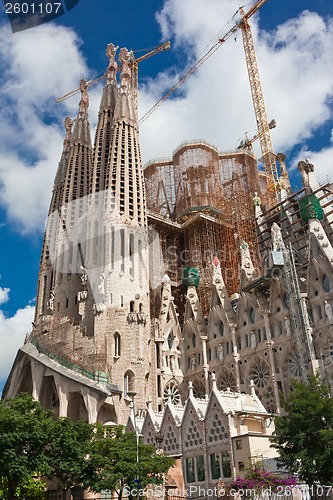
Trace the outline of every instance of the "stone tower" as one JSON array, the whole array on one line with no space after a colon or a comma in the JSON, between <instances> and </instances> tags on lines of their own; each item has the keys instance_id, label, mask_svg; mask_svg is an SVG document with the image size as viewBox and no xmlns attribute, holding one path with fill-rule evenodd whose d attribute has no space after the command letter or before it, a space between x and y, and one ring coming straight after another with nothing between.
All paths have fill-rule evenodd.
<instances>
[{"instance_id":1,"label":"stone tower","mask_svg":"<svg viewBox=\"0 0 333 500\"><path fill-rule=\"evenodd\" d=\"M81 97L78 115L73 124L68 117L65 122L66 138L55 181L41 258L34 328L27 342L20 351L5 390L8 397L23 390L33 393L45 406L53 407L58 415L95 421L125 422L131 400L136 392L136 408L144 408L148 397L156 398L156 378L151 372L155 350L151 341L148 260L148 232L144 182L135 105L137 88L133 88L131 74L131 54L125 47L120 50L119 59L121 67L119 84L117 78L116 47L112 43L106 48L109 61L99 112L94 149L91 145L88 115L89 98L85 79L80 82Z\"/></svg>"}]
</instances>

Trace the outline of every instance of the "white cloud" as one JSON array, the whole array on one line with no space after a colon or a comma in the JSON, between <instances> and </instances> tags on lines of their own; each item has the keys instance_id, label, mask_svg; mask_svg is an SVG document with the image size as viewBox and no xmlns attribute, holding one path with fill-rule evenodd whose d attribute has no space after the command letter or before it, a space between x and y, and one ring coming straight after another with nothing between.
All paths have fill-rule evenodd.
<instances>
[{"instance_id":1,"label":"white cloud","mask_svg":"<svg viewBox=\"0 0 333 500\"><path fill-rule=\"evenodd\" d=\"M10 220L17 222L23 231L27 232L42 228L48 209L53 180L61 152L64 132L60 125L67 113L76 113L77 100L67 100L63 106L54 105L55 98L66 93L70 89L75 88L82 76L89 75L80 49L80 41L74 31L63 27L47 24L35 29L13 34L4 26L0 26L0 69L2 73L3 82L0 93L1 118L0 133L0 187L1 203L6 209Z\"/></svg>"},{"instance_id":2,"label":"white cloud","mask_svg":"<svg viewBox=\"0 0 333 500\"><path fill-rule=\"evenodd\" d=\"M307 157L311 163L315 166L315 173L317 178L320 183L331 181L332 183L332 176L333 154L333 145L316 152L305 148L301 150L301 151L293 163L293 168L296 168L298 161L299 161Z\"/></svg>"},{"instance_id":3,"label":"white cloud","mask_svg":"<svg viewBox=\"0 0 333 500\"><path fill-rule=\"evenodd\" d=\"M305 11L298 17L290 20L269 33L258 31L258 16L251 19L252 31L254 36L258 63L267 110L268 119L276 118L277 128L271 132L275 150L287 153L296 144L303 144L328 120L332 120L332 108L330 102L333 95L333 61L331 55L333 40L333 22L322 19L317 13ZM183 94L175 100L168 99L143 125L140 133L144 160L162 156L169 156L174 148L187 139L203 138L224 150L233 149L246 130L255 135L255 121L240 31L235 42L232 36L183 86ZM190 60L201 57L206 46L223 24L232 15L235 3L230 0L212 0L208 3L203 0L195 0L190 3L179 0L166 0L163 8L157 16L164 37L175 39L177 50L186 50ZM140 100L141 115L153 105L156 98L156 89L160 86L160 93L169 88L165 74L160 74L154 81L146 83L141 89ZM329 166L325 164L324 171L329 174ZM232 23L225 27L227 32Z\"/></svg>"},{"instance_id":4,"label":"white cloud","mask_svg":"<svg viewBox=\"0 0 333 500\"><path fill-rule=\"evenodd\" d=\"M4 313L0 309L0 342L1 346L0 355L0 381L8 376L10 370L17 351L23 344L25 335L31 331L31 323L33 320L35 307L28 305L24 308L19 310L11 317L5 317Z\"/></svg>"},{"instance_id":5,"label":"white cloud","mask_svg":"<svg viewBox=\"0 0 333 500\"><path fill-rule=\"evenodd\" d=\"M0 305L8 301L9 299L9 293L10 289L8 288L4 288L0 287Z\"/></svg>"}]
</instances>

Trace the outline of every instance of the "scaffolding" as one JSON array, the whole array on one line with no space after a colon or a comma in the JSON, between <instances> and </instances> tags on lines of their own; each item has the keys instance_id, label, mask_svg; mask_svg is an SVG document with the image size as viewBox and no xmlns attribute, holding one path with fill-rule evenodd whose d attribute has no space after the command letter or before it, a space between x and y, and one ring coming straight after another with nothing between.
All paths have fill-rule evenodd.
<instances>
[{"instance_id":1,"label":"scaffolding","mask_svg":"<svg viewBox=\"0 0 333 500\"><path fill-rule=\"evenodd\" d=\"M261 194L261 183L256 160L250 152L242 150L228 153L221 153L213 146L202 140L183 142L173 153L172 158L162 158L150 161L144 168L147 191L147 200L150 222L160 234L162 251L164 258L165 267L172 280L179 284L183 267L193 266L199 269L201 278L198 293L205 315L210 308L212 262L214 255L219 258L227 289L230 294L239 292L240 260L239 246L243 239L249 245L251 257L258 274L262 271L260 261L253 200L255 193ZM170 244L177 239L177 250L179 258L171 270L168 260Z\"/></svg>"}]
</instances>

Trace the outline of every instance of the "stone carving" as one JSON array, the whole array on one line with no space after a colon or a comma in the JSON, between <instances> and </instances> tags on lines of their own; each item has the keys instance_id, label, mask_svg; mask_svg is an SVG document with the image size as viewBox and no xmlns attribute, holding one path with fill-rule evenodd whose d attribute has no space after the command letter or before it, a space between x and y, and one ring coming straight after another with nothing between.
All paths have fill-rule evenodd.
<instances>
[{"instance_id":1,"label":"stone carving","mask_svg":"<svg viewBox=\"0 0 333 500\"><path fill-rule=\"evenodd\" d=\"M290 336L291 336L291 325L289 317L285 317L285 330L287 335Z\"/></svg>"},{"instance_id":2,"label":"stone carving","mask_svg":"<svg viewBox=\"0 0 333 500\"><path fill-rule=\"evenodd\" d=\"M247 243L243 240L241 240L240 248L241 260L241 267L244 271L248 279L252 277L254 271L254 267L251 259L249 247Z\"/></svg>"},{"instance_id":3,"label":"stone carving","mask_svg":"<svg viewBox=\"0 0 333 500\"><path fill-rule=\"evenodd\" d=\"M105 278L104 274L100 274L100 282L98 286L99 298L100 296L101 302L103 302L104 304L105 298Z\"/></svg>"},{"instance_id":4,"label":"stone carving","mask_svg":"<svg viewBox=\"0 0 333 500\"><path fill-rule=\"evenodd\" d=\"M53 311L54 309L54 301L55 295L54 290L51 290L50 293L50 297L47 303L47 306L49 310Z\"/></svg>"},{"instance_id":5,"label":"stone carving","mask_svg":"<svg viewBox=\"0 0 333 500\"><path fill-rule=\"evenodd\" d=\"M81 281L82 285L86 286L88 282L88 276L86 268L82 266L80 266L80 268L83 272L81 276Z\"/></svg>"},{"instance_id":6,"label":"stone carving","mask_svg":"<svg viewBox=\"0 0 333 500\"><path fill-rule=\"evenodd\" d=\"M273 251L279 251L283 250L284 246L284 244L282 236L281 229L278 224L274 222L272 225L271 230L272 241Z\"/></svg>"},{"instance_id":7,"label":"stone carving","mask_svg":"<svg viewBox=\"0 0 333 500\"><path fill-rule=\"evenodd\" d=\"M259 197L257 192L255 192L254 195L255 195L253 199L254 206L257 207L261 206L261 201L260 197Z\"/></svg>"},{"instance_id":8,"label":"stone carving","mask_svg":"<svg viewBox=\"0 0 333 500\"><path fill-rule=\"evenodd\" d=\"M78 300L79 302L83 302L87 299L88 295L88 291L86 290L82 291L79 291L78 294Z\"/></svg>"},{"instance_id":9,"label":"stone carving","mask_svg":"<svg viewBox=\"0 0 333 500\"><path fill-rule=\"evenodd\" d=\"M333 322L333 314L332 307L328 301L326 299L325 301L325 307L324 305L325 312L330 324Z\"/></svg>"},{"instance_id":10,"label":"stone carving","mask_svg":"<svg viewBox=\"0 0 333 500\"><path fill-rule=\"evenodd\" d=\"M129 64L131 53L125 48L121 48L123 49L120 49L119 59L122 65L121 73L120 76L121 82L121 86L127 87L129 82L131 78L131 70Z\"/></svg>"},{"instance_id":11,"label":"stone carving","mask_svg":"<svg viewBox=\"0 0 333 500\"><path fill-rule=\"evenodd\" d=\"M107 80L109 84L111 81L116 79L116 75L118 66L116 61L115 60L115 56L117 51L119 47L115 45L111 43L107 45L106 54L109 59L109 65L107 69Z\"/></svg>"},{"instance_id":12,"label":"stone carving","mask_svg":"<svg viewBox=\"0 0 333 500\"><path fill-rule=\"evenodd\" d=\"M86 114L89 106L89 96L87 90L89 85L88 84L87 80L83 79L81 79L80 83L81 99L79 105L79 113L82 114Z\"/></svg>"},{"instance_id":13,"label":"stone carving","mask_svg":"<svg viewBox=\"0 0 333 500\"><path fill-rule=\"evenodd\" d=\"M310 163L308 159L307 159L300 161L297 166L297 167L301 173L302 179L302 183L304 188L308 188L309 186L309 174L314 171L314 165Z\"/></svg>"},{"instance_id":14,"label":"stone carving","mask_svg":"<svg viewBox=\"0 0 333 500\"><path fill-rule=\"evenodd\" d=\"M72 135L72 125L73 123L70 117L68 116L67 116L64 121L64 125L66 132L66 136L64 140L64 149L67 150L70 144L71 139Z\"/></svg>"},{"instance_id":15,"label":"stone carving","mask_svg":"<svg viewBox=\"0 0 333 500\"><path fill-rule=\"evenodd\" d=\"M224 358L223 343L220 343L218 347L218 359L221 361L223 361Z\"/></svg>"},{"instance_id":16,"label":"stone carving","mask_svg":"<svg viewBox=\"0 0 333 500\"><path fill-rule=\"evenodd\" d=\"M257 345L256 336L255 332L252 331L250 337L250 341L251 349L255 349Z\"/></svg>"}]
</instances>

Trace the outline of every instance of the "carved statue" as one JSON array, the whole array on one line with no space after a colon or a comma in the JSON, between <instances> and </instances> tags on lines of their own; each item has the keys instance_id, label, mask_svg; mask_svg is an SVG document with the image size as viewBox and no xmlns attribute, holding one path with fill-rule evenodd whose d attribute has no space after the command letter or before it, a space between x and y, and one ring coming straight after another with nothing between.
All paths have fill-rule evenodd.
<instances>
[{"instance_id":1,"label":"carved statue","mask_svg":"<svg viewBox=\"0 0 333 500\"><path fill-rule=\"evenodd\" d=\"M107 69L107 79L109 84L111 81L116 79L116 75L118 66L117 62L115 60L115 56L117 51L119 47L111 43L107 45L106 54L109 59L109 65Z\"/></svg>"},{"instance_id":2,"label":"carved statue","mask_svg":"<svg viewBox=\"0 0 333 500\"><path fill-rule=\"evenodd\" d=\"M70 144L72 133L72 121L70 117L68 116L67 116L64 121L64 125L66 132L66 136L64 142L64 148L67 150Z\"/></svg>"},{"instance_id":3,"label":"carved statue","mask_svg":"<svg viewBox=\"0 0 333 500\"><path fill-rule=\"evenodd\" d=\"M191 361L191 369L194 370L195 370L196 366L196 355L194 354L192 354Z\"/></svg>"},{"instance_id":4,"label":"carved statue","mask_svg":"<svg viewBox=\"0 0 333 500\"><path fill-rule=\"evenodd\" d=\"M309 174L310 172L314 172L314 165L310 163L308 159L306 159L299 162L298 163L297 167L301 173L302 177L302 183L304 188L308 188L309 186Z\"/></svg>"},{"instance_id":5,"label":"carved statue","mask_svg":"<svg viewBox=\"0 0 333 500\"><path fill-rule=\"evenodd\" d=\"M255 195L253 199L253 202L255 207L257 206L261 206L261 201L260 197L259 197L257 192L255 192L254 195Z\"/></svg>"},{"instance_id":6,"label":"carved statue","mask_svg":"<svg viewBox=\"0 0 333 500\"><path fill-rule=\"evenodd\" d=\"M221 361L223 361L224 357L223 343L219 343L218 350L218 359Z\"/></svg>"},{"instance_id":7,"label":"carved statue","mask_svg":"<svg viewBox=\"0 0 333 500\"><path fill-rule=\"evenodd\" d=\"M251 349L255 349L257 344L256 340L256 336L255 332L251 332L250 341Z\"/></svg>"},{"instance_id":8,"label":"carved statue","mask_svg":"<svg viewBox=\"0 0 333 500\"><path fill-rule=\"evenodd\" d=\"M328 301L326 299L325 302L325 307L324 305L326 315L328 319L330 324L333 322L333 314L332 307Z\"/></svg>"},{"instance_id":9,"label":"carved statue","mask_svg":"<svg viewBox=\"0 0 333 500\"><path fill-rule=\"evenodd\" d=\"M103 303L105 296L105 276L102 274L100 274L100 282L98 286L98 291L102 301Z\"/></svg>"},{"instance_id":10,"label":"carved statue","mask_svg":"<svg viewBox=\"0 0 333 500\"><path fill-rule=\"evenodd\" d=\"M54 290L51 290L50 293L50 297L47 304L48 310L49 308L52 312L54 309L54 301L55 295Z\"/></svg>"},{"instance_id":11,"label":"carved statue","mask_svg":"<svg viewBox=\"0 0 333 500\"><path fill-rule=\"evenodd\" d=\"M248 279L252 277L254 271L254 267L251 258L250 254L249 245L243 240L242 239L240 245L241 263L241 267L245 272L246 276Z\"/></svg>"},{"instance_id":12,"label":"carved statue","mask_svg":"<svg viewBox=\"0 0 333 500\"><path fill-rule=\"evenodd\" d=\"M82 285L86 285L88 281L88 276L86 268L84 266L80 266L80 268L83 272L83 274L81 276L81 281Z\"/></svg>"},{"instance_id":13,"label":"carved statue","mask_svg":"<svg viewBox=\"0 0 333 500\"><path fill-rule=\"evenodd\" d=\"M86 114L89 106L89 96L87 90L89 85L88 84L87 80L83 79L81 79L80 83L81 99L79 105L79 113L82 114Z\"/></svg>"},{"instance_id":14,"label":"carved statue","mask_svg":"<svg viewBox=\"0 0 333 500\"><path fill-rule=\"evenodd\" d=\"M126 48L122 48L119 55L119 59L122 65L121 74L120 73L121 85L124 86L128 86L131 76L131 70L129 65L130 57L130 53Z\"/></svg>"},{"instance_id":15,"label":"carved statue","mask_svg":"<svg viewBox=\"0 0 333 500\"><path fill-rule=\"evenodd\" d=\"M278 251L283 250L284 246L284 244L282 236L281 229L278 224L274 222L272 225L271 229L272 243L273 249L274 251Z\"/></svg>"},{"instance_id":16,"label":"carved statue","mask_svg":"<svg viewBox=\"0 0 333 500\"><path fill-rule=\"evenodd\" d=\"M170 367L172 372L174 371L175 367L175 358L173 354L171 354L170 357Z\"/></svg>"},{"instance_id":17,"label":"carved statue","mask_svg":"<svg viewBox=\"0 0 333 500\"><path fill-rule=\"evenodd\" d=\"M289 317L285 317L285 327L286 333L289 337L291 334L291 325Z\"/></svg>"}]
</instances>

